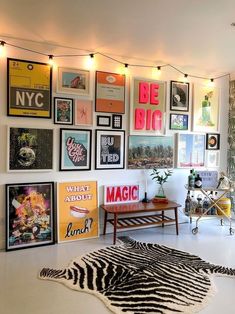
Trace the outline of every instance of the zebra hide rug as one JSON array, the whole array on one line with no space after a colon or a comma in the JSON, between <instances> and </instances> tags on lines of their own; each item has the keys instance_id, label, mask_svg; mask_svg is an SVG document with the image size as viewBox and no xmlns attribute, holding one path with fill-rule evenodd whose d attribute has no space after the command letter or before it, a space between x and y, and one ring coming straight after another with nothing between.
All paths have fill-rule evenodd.
<instances>
[{"instance_id":1,"label":"zebra hide rug","mask_svg":"<svg viewBox=\"0 0 235 314\"><path fill-rule=\"evenodd\" d=\"M120 237L121 245L111 246L87 254L79 258L75 258L65 269L57 269L43 268L38 276L42 279L46 279L60 282L73 289L92 293L99 297L113 313L140 314L149 313L195 313L200 311L206 304L209 296L213 294L214 287L211 279L212 275L226 275L235 276L235 269L214 265L201 259L200 257L162 245L138 242L131 238L127 237Z\"/></svg>"}]
</instances>

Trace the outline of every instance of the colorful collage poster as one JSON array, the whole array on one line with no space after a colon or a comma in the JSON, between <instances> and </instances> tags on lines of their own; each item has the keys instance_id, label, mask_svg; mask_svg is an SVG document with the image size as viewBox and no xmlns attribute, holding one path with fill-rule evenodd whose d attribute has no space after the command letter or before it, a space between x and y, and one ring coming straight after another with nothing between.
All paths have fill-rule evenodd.
<instances>
[{"instance_id":1,"label":"colorful collage poster","mask_svg":"<svg viewBox=\"0 0 235 314\"><path fill-rule=\"evenodd\" d=\"M99 233L99 217L98 213L97 190L97 181L85 181L83 182L62 182L57 184L57 193L58 215L58 242L65 242L96 237L98 237Z\"/></svg>"}]
</instances>

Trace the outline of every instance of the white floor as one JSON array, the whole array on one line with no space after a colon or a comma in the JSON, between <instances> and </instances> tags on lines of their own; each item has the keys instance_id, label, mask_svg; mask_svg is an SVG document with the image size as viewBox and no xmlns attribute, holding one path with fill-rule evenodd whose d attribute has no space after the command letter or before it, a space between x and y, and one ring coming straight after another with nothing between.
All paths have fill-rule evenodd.
<instances>
[{"instance_id":1,"label":"white floor","mask_svg":"<svg viewBox=\"0 0 235 314\"><path fill-rule=\"evenodd\" d=\"M105 237L101 236L96 239L85 240L69 243L8 252L0 252L0 314L100 314L108 314L110 312L100 300L92 295L71 290L63 285L50 281L46 281L37 279L38 272L42 267L60 268L67 265L71 259L82 254L110 245L112 242L112 235L108 233ZM138 240L142 241L162 244L193 253L208 261L226 266L235 268L235 235L229 235L229 225L221 226L219 220L215 219L207 219L200 222L199 227L199 231L197 235L193 235L191 231L194 224L180 224L179 229L180 233L178 237L175 234L175 226L170 226L130 231L119 233L121 235L129 235ZM217 287L217 293L211 300L210 304L200 313L207 314L215 314L219 313L230 314L235 313L235 278L223 277L216 277L214 280ZM233 224L235 229L235 221Z\"/></svg>"}]
</instances>

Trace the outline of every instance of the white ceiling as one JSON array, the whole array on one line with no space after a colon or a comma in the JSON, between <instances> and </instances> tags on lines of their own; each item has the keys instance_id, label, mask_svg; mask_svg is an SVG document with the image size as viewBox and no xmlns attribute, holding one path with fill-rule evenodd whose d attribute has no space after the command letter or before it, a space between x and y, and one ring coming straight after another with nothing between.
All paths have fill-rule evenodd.
<instances>
[{"instance_id":1,"label":"white ceiling","mask_svg":"<svg viewBox=\"0 0 235 314\"><path fill-rule=\"evenodd\" d=\"M235 0L11 0L0 0L0 38L9 42L13 42L17 39L25 39L24 48L32 41L53 44L49 46L52 51L43 51L49 54L56 50L56 45L81 49L93 52L101 52L113 56L119 56L124 62L131 58L135 58L141 62L159 65L169 63L185 71L191 71L191 74L213 76L235 71L235 29L229 25L235 21Z\"/></svg>"}]
</instances>

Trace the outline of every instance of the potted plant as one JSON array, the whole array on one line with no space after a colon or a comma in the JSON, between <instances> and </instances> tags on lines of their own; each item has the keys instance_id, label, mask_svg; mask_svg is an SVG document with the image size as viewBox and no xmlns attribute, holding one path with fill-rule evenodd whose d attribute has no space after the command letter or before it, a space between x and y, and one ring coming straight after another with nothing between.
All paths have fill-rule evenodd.
<instances>
[{"instance_id":1,"label":"potted plant","mask_svg":"<svg viewBox=\"0 0 235 314\"><path fill-rule=\"evenodd\" d=\"M155 168L153 168L153 170L151 174L150 175L152 176L152 180L156 181L159 185L158 191L153 200L153 201L158 202L162 201L163 202L167 202L167 198L166 198L163 186L167 181L170 176L172 176L173 172L173 170L164 170L164 173L161 173L159 169Z\"/></svg>"}]
</instances>

